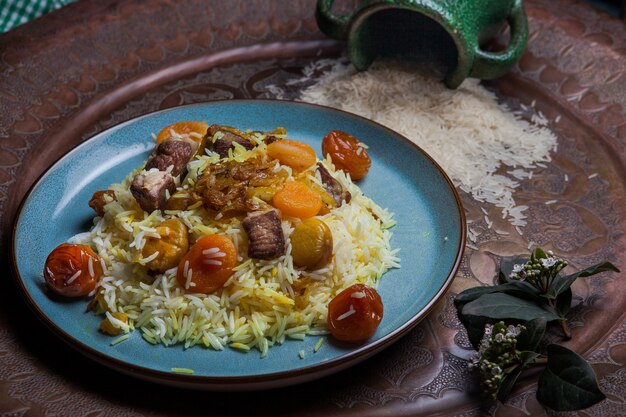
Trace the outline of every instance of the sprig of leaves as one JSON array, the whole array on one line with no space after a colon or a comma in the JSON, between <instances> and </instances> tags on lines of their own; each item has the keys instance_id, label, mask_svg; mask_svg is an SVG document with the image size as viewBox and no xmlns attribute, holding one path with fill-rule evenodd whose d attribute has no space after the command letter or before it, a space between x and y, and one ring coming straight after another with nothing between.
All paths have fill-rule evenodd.
<instances>
[{"instance_id":1,"label":"sprig of leaves","mask_svg":"<svg viewBox=\"0 0 626 417\"><path fill-rule=\"evenodd\" d=\"M538 350L548 323L556 322L560 324L566 338L572 337L565 318L571 306L572 296L571 286L577 279L608 271L620 272L618 268L609 262L600 263L568 275L562 273L568 262L536 247L529 258L505 259L501 262L498 285L468 289L457 296L455 302L460 320L466 328L471 343L478 352L470 359L470 368L481 373L485 391L493 398L504 402L523 370L531 365L548 364L540 377L537 398L542 404L558 411L570 411L589 407L605 398L599 389L593 369L576 353L562 346L553 344L547 346L544 354Z\"/></svg>"}]
</instances>

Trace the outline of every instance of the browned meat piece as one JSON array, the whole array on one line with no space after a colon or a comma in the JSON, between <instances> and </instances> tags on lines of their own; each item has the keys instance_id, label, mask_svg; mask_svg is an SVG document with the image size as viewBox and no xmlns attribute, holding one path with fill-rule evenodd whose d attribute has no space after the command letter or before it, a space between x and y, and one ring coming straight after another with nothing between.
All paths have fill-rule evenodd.
<instances>
[{"instance_id":1,"label":"browned meat piece","mask_svg":"<svg viewBox=\"0 0 626 417\"><path fill-rule=\"evenodd\" d=\"M149 213L155 210L159 210L165 207L167 200L166 191L173 193L176 188L172 175L164 171L151 170L145 174L137 174L134 178L130 188L131 193L135 198L142 209Z\"/></svg>"},{"instance_id":2,"label":"browned meat piece","mask_svg":"<svg viewBox=\"0 0 626 417\"><path fill-rule=\"evenodd\" d=\"M153 154L146 163L145 169L148 170L155 168L161 171L166 171L171 166L173 167L171 174L175 177L182 174L183 178L186 174L186 166L192 156L193 156L194 150L190 144L184 141L174 140L166 140L158 146Z\"/></svg>"},{"instance_id":3,"label":"browned meat piece","mask_svg":"<svg viewBox=\"0 0 626 417\"><path fill-rule=\"evenodd\" d=\"M219 154L222 159L228 156L228 152L233 146L234 141L249 151L255 147L255 143L245 136L248 136L246 134L232 127L216 125L214 124L209 127L207 131L206 145L208 149L213 151ZM213 143L213 138L218 131L220 134Z\"/></svg>"},{"instance_id":4,"label":"browned meat piece","mask_svg":"<svg viewBox=\"0 0 626 417\"><path fill-rule=\"evenodd\" d=\"M277 137L272 135L269 135L265 137L264 142L267 146L268 145L274 142L281 140L281 139Z\"/></svg>"},{"instance_id":5,"label":"browned meat piece","mask_svg":"<svg viewBox=\"0 0 626 417\"><path fill-rule=\"evenodd\" d=\"M345 199L345 203L349 203L351 199L351 195L348 191L343 189L342 185L331 175L321 162L316 165L317 167L324 187L329 194L331 194L337 205L340 206Z\"/></svg>"},{"instance_id":6,"label":"browned meat piece","mask_svg":"<svg viewBox=\"0 0 626 417\"><path fill-rule=\"evenodd\" d=\"M279 127L271 131L255 131L254 133L262 135L266 136L265 137L263 141L266 145L268 145L276 141L278 141L282 139L278 136L285 136L286 134L286 129L282 127Z\"/></svg>"},{"instance_id":7,"label":"browned meat piece","mask_svg":"<svg viewBox=\"0 0 626 417\"><path fill-rule=\"evenodd\" d=\"M280 219L276 210L272 210L265 212L254 212L249 214L243 221L243 225L244 229L248 235L249 240L248 257L258 259L272 259L280 256L285 253L285 240Z\"/></svg>"},{"instance_id":8,"label":"browned meat piece","mask_svg":"<svg viewBox=\"0 0 626 417\"><path fill-rule=\"evenodd\" d=\"M88 204L96 213L100 217L104 216L104 207L109 201L116 200L116 196L113 190L99 190L94 193L91 199ZM109 196L109 199L105 199L105 196Z\"/></svg>"}]
</instances>

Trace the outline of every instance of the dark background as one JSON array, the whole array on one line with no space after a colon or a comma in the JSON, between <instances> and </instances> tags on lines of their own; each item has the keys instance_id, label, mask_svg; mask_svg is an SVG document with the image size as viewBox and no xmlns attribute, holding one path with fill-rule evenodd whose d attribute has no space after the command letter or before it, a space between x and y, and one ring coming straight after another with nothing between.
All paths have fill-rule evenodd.
<instances>
[{"instance_id":1,"label":"dark background","mask_svg":"<svg viewBox=\"0 0 626 417\"><path fill-rule=\"evenodd\" d=\"M585 0L589 3L595 6L616 16L625 17L626 9L626 0Z\"/></svg>"}]
</instances>

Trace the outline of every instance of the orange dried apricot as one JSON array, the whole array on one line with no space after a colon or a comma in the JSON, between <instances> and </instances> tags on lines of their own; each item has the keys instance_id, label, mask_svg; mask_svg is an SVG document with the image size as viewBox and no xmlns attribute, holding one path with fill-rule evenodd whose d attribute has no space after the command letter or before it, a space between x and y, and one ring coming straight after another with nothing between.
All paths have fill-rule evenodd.
<instances>
[{"instance_id":1,"label":"orange dried apricot","mask_svg":"<svg viewBox=\"0 0 626 417\"><path fill-rule=\"evenodd\" d=\"M199 143L200 143L207 132L208 124L204 122L196 121L186 121L182 122L177 122L163 128L159 133L156 139L157 144L159 144L172 136L172 131L180 135L189 134L191 139ZM191 133L196 133L196 135L190 135Z\"/></svg>"},{"instance_id":2,"label":"orange dried apricot","mask_svg":"<svg viewBox=\"0 0 626 417\"><path fill-rule=\"evenodd\" d=\"M285 215L292 217L296 217L304 219L312 217L318 214L323 205L321 196L301 182L294 181L285 183L282 189L275 194L272 199L273 205Z\"/></svg>"},{"instance_id":3,"label":"orange dried apricot","mask_svg":"<svg viewBox=\"0 0 626 417\"><path fill-rule=\"evenodd\" d=\"M267 151L269 156L277 160L282 164L289 166L297 171L302 171L314 165L317 161L317 157L314 150L307 144L293 140L286 139L273 142L267 146Z\"/></svg>"}]
</instances>

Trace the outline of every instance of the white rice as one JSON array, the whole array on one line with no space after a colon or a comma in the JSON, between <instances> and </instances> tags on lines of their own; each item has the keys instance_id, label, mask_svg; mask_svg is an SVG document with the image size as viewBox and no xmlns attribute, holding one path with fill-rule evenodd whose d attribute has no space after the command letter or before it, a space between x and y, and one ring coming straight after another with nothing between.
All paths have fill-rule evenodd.
<instances>
[{"instance_id":1,"label":"white rice","mask_svg":"<svg viewBox=\"0 0 626 417\"><path fill-rule=\"evenodd\" d=\"M399 268L398 249L391 249L389 229L396 224L390 213L373 202L341 171L336 171L330 161L322 161L327 169L352 195L351 204L344 204L320 218L328 225L333 237L333 258L326 267L313 271L300 270L293 265L290 238L294 225L284 220L282 224L286 242L286 254L271 260L254 260L247 257L248 241L239 218L212 221L200 203L184 211L174 211L146 213L139 209L128 188L137 169L121 183L110 185L118 200L105 205L105 216L94 219L94 226L86 240L101 257L103 275L98 284L98 291L107 309L106 315L114 326L127 332L137 327L147 343L169 345L181 344L186 348L198 345L221 351L227 346L244 351L257 348L263 358L272 346L283 343L286 338L302 340L308 335L327 335L327 305L336 294L352 284L361 283L376 288L380 278L389 268ZM152 278L144 265L157 257L156 253L144 257L141 248L146 239L162 221L176 217L189 228L190 245L203 235L218 233L228 236L237 248L239 263L224 287L211 294L193 293L192 269L187 261L183 266L184 287L178 283L176 266ZM200 157L188 164L189 176L179 188L189 187L206 165L218 161L215 154ZM217 265L226 254L217 248L203 250L204 263ZM252 151L237 151L231 157L236 160L251 156L256 152L265 152L263 145ZM128 314L130 324L117 320L112 315L115 311ZM302 280L307 280L305 296L294 289Z\"/></svg>"},{"instance_id":2,"label":"white rice","mask_svg":"<svg viewBox=\"0 0 626 417\"><path fill-rule=\"evenodd\" d=\"M80 276L82 272L81 270L77 270L66 282L67 285L71 284Z\"/></svg>"},{"instance_id":3,"label":"white rice","mask_svg":"<svg viewBox=\"0 0 626 417\"><path fill-rule=\"evenodd\" d=\"M318 353L317 352L321 347L323 343L324 339L322 338L320 338L313 349L314 353Z\"/></svg>"},{"instance_id":4,"label":"white rice","mask_svg":"<svg viewBox=\"0 0 626 417\"><path fill-rule=\"evenodd\" d=\"M336 320L339 321L343 320L356 313L356 311L353 306L354 305L350 305L350 308L344 313L339 316L338 316Z\"/></svg>"},{"instance_id":5,"label":"white rice","mask_svg":"<svg viewBox=\"0 0 626 417\"><path fill-rule=\"evenodd\" d=\"M496 96L473 79L468 79L456 90L449 90L442 83L420 75L420 69L407 64L390 61L377 61L367 71L358 72L343 59L322 59L305 68L303 78L288 83L305 87L298 100L346 110L376 121L402 134L428 152L444 169L458 188L470 194L477 201L490 203L501 209L513 226L524 227L526 215L520 210L512 210L517 207L513 194L520 184L508 176L497 173L502 166L514 168L507 174L518 180L532 177L532 169L550 161L550 152L557 150L556 136L547 128L548 120L534 109L534 100L530 107L521 103L521 108L529 114L530 122L523 120L521 112L511 112L506 105L498 103ZM268 90L279 98L284 98L283 89L272 85ZM311 86L311 78L316 80Z\"/></svg>"}]
</instances>

